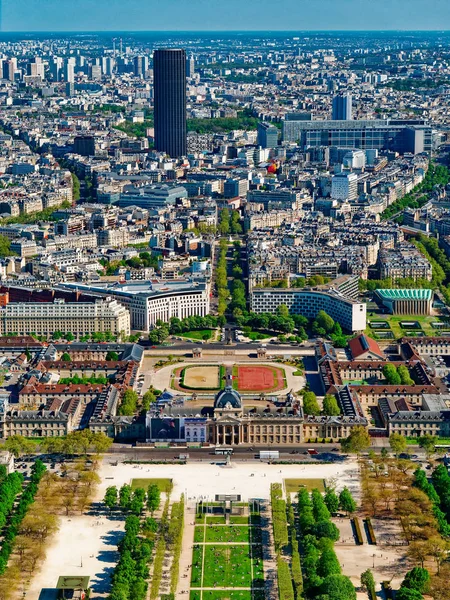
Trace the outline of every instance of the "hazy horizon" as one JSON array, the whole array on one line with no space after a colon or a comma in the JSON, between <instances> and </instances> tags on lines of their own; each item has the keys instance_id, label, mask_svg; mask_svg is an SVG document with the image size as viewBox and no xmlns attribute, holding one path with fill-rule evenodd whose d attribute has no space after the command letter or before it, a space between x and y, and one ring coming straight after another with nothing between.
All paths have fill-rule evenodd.
<instances>
[{"instance_id":1,"label":"hazy horizon","mask_svg":"<svg viewBox=\"0 0 450 600\"><path fill-rule=\"evenodd\" d=\"M191 0L188 6L183 0L166 0L164 4L149 2L144 4L139 0L36 0L0 0L2 4L1 28L3 33L78 33L123 31L132 33L143 32L247 32L257 31L264 32L302 32L405 31L444 32L450 30L450 3L446 0L381 0L375 5L372 0L316 0L312 2L289 0L275 6L268 0L243 3L239 0L230 0L225 4L217 4L208 0Z\"/></svg>"}]
</instances>

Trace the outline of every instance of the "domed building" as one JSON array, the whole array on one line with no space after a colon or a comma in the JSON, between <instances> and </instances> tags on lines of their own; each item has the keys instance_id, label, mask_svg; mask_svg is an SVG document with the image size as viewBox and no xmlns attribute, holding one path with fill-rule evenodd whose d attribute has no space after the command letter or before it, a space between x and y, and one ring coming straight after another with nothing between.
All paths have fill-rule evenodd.
<instances>
[{"instance_id":1,"label":"domed building","mask_svg":"<svg viewBox=\"0 0 450 600\"><path fill-rule=\"evenodd\" d=\"M238 410L242 409L242 403L240 394L230 386L227 386L217 394L215 399L214 406L214 410L221 409L227 409Z\"/></svg>"}]
</instances>

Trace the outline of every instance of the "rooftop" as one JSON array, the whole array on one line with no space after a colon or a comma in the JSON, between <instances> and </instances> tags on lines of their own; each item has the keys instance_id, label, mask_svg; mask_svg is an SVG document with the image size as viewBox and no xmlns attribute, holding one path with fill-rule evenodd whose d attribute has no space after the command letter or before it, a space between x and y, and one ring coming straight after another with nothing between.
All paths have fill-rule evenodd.
<instances>
[{"instance_id":1,"label":"rooftop","mask_svg":"<svg viewBox=\"0 0 450 600\"><path fill-rule=\"evenodd\" d=\"M431 289L378 289L377 293L382 299L389 300L431 300L433 293Z\"/></svg>"}]
</instances>

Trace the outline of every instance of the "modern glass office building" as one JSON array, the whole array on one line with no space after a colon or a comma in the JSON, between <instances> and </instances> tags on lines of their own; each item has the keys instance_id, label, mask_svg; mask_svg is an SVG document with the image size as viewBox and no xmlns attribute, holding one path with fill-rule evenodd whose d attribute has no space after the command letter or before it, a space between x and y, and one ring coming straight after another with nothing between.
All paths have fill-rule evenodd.
<instances>
[{"instance_id":1,"label":"modern glass office building","mask_svg":"<svg viewBox=\"0 0 450 600\"><path fill-rule=\"evenodd\" d=\"M184 49L159 49L154 51L153 60L154 86L154 112L155 134L155 149L166 153L173 158L177 158L186 155L187 151L186 110L186 54Z\"/></svg>"},{"instance_id":2,"label":"modern glass office building","mask_svg":"<svg viewBox=\"0 0 450 600\"><path fill-rule=\"evenodd\" d=\"M344 148L391 150L403 153L407 152L418 153L432 151L432 130L425 120L380 120L336 121L331 120L317 121L283 121L283 141L297 142L303 148L322 146L334 146Z\"/></svg>"}]
</instances>

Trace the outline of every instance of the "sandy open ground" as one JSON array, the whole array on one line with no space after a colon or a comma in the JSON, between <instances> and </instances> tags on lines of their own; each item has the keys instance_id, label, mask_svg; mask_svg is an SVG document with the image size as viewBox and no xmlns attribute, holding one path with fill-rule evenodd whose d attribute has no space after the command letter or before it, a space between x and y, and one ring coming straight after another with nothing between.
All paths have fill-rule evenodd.
<instances>
[{"instance_id":1,"label":"sandy open ground","mask_svg":"<svg viewBox=\"0 0 450 600\"><path fill-rule=\"evenodd\" d=\"M270 495L270 484L290 478L338 478L338 489L347 485L355 495L359 495L358 471L356 462L349 461L342 464L320 465L268 465L260 462L232 463L231 467L218 466L207 461L182 465L112 465L114 458L106 458L99 470L101 482L97 489L95 501L100 502L108 486L113 485L119 487L135 478L172 478L174 483L173 498L177 499L182 493L188 496L188 506L193 506L196 499L204 498L213 500L216 494L241 494L243 500L254 498L268 499ZM121 514L112 518L101 510L101 506L93 504L95 509L100 509L100 515L93 509L88 515L74 515L61 518L61 525L48 550L46 559L37 573L27 594L27 600L39 600L41 588L51 588L55 586L59 575L90 575L93 592L92 599L106 597L109 589L109 579L118 558L117 543L123 532L124 520ZM40 597L46 599L54 596L46 595Z\"/></svg>"},{"instance_id":2,"label":"sandy open ground","mask_svg":"<svg viewBox=\"0 0 450 600\"><path fill-rule=\"evenodd\" d=\"M184 384L190 388L197 389L218 389L220 385L219 378L219 366L192 366L185 369L184 378Z\"/></svg>"}]
</instances>

